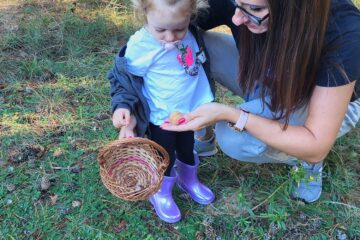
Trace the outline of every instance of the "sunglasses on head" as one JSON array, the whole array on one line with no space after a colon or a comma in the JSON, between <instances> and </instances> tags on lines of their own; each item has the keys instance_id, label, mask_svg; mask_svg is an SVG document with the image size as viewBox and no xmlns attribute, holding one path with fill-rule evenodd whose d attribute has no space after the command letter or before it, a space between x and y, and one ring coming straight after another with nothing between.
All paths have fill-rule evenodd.
<instances>
[{"instance_id":1,"label":"sunglasses on head","mask_svg":"<svg viewBox=\"0 0 360 240\"><path fill-rule=\"evenodd\" d=\"M243 6L242 4L238 4L235 0L231 0L236 9L237 7L250 21L258 26L260 26L262 22L268 18L269 16L269 14L266 14L263 18L255 16L247 11Z\"/></svg>"}]
</instances>

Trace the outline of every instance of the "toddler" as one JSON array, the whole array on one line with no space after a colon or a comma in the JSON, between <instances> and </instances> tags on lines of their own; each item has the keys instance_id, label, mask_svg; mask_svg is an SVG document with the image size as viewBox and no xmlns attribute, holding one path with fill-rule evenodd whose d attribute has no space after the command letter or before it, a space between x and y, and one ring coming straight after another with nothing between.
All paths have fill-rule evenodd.
<instances>
[{"instance_id":1,"label":"toddler","mask_svg":"<svg viewBox=\"0 0 360 240\"><path fill-rule=\"evenodd\" d=\"M165 148L169 154L170 163L163 180L160 190L151 197L150 201L159 217L170 224L181 220L181 213L172 196L172 190L175 183L195 201L201 204L210 204L215 199L212 191L198 180L197 171L199 164L199 158L193 153L194 143L194 131L172 132L161 129L160 125L166 121L172 112L188 113L201 105L213 101L213 93L206 72L208 62L203 48L199 46L202 42L198 29L190 24L193 17L208 6L206 0L132 0L135 12L142 20L145 25L130 37L126 47L121 50L115 61L115 66L109 74L111 86L110 92L112 99L113 123L115 127L121 128L119 137L132 137L136 135L143 136L147 133L150 138ZM179 123L185 120L180 118Z\"/></svg>"}]
</instances>

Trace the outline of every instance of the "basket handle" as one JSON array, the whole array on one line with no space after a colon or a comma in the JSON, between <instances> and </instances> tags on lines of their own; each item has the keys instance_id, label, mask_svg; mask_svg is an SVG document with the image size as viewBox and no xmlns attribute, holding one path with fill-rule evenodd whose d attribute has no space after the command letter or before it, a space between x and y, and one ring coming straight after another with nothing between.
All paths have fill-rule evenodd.
<instances>
[{"instance_id":1,"label":"basket handle","mask_svg":"<svg viewBox=\"0 0 360 240\"><path fill-rule=\"evenodd\" d=\"M102 166L106 163L106 154L108 150L115 146L119 146L125 143L126 144L132 144L143 143L151 145L153 145L163 157L164 158L164 162L168 164L169 162L169 155L167 151L160 145L153 141L146 138L137 137L133 138L124 138L116 140L110 143L101 149L99 152L97 159L101 167Z\"/></svg>"}]
</instances>

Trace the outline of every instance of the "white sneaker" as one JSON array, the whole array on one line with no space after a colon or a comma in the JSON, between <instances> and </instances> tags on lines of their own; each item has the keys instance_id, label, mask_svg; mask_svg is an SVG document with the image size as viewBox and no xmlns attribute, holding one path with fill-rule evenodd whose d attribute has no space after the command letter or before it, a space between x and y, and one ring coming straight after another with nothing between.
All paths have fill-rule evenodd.
<instances>
[{"instance_id":1,"label":"white sneaker","mask_svg":"<svg viewBox=\"0 0 360 240\"><path fill-rule=\"evenodd\" d=\"M201 157L206 157L215 155L218 151L216 147L215 135L213 134L211 138L203 141L198 139L199 138L195 137L194 149L194 153Z\"/></svg>"}]
</instances>

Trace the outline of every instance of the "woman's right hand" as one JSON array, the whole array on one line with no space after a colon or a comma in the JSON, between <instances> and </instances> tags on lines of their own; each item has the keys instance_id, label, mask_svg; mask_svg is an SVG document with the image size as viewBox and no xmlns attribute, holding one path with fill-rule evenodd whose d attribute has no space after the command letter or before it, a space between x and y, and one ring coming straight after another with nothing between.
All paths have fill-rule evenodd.
<instances>
[{"instance_id":1,"label":"woman's right hand","mask_svg":"<svg viewBox=\"0 0 360 240\"><path fill-rule=\"evenodd\" d=\"M223 120L227 120L227 112L230 108L231 110L234 108L218 103L213 102L211 103L203 104L193 111L189 113L183 115L186 121L179 125L172 125L169 121L165 121L160 127L165 130L172 131L194 131L199 130L208 126L210 126L219 121Z\"/></svg>"}]
</instances>

